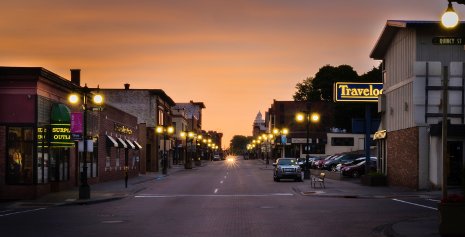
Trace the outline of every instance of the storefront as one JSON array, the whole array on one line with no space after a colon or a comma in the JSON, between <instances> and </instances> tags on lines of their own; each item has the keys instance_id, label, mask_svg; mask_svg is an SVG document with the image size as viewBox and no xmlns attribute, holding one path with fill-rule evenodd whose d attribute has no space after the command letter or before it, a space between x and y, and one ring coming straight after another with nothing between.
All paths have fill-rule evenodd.
<instances>
[{"instance_id":1,"label":"storefront","mask_svg":"<svg viewBox=\"0 0 465 237\"><path fill-rule=\"evenodd\" d=\"M80 175L86 175L90 184L137 175L140 169L140 155L144 141L139 139L139 130L136 117L106 104L104 110L92 110L87 113L87 120L83 117L81 105L72 105L66 100L72 92L80 92L79 79L70 81L42 68L6 67L0 67L0 199L33 199L48 193L72 188L78 186L80 181ZM81 123L85 120L87 124L87 136L90 141L87 145L87 161L83 160L84 143L82 129L76 133L76 122ZM83 173L84 161L88 167L87 174Z\"/></svg>"}]
</instances>

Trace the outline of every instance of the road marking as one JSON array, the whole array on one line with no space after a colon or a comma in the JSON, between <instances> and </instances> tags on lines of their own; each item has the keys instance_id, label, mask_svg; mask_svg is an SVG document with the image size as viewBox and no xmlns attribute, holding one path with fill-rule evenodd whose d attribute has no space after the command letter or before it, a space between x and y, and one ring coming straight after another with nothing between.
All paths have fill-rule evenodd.
<instances>
[{"instance_id":1,"label":"road marking","mask_svg":"<svg viewBox=\"0 0 465 237\"><path fill-rule=\"evenodd\" d=\"M5 214L1 214L0 217L2 217L12 215L24 213L36 211L43 210L47 208L36 208L38 209L34 209L23 211L14 212Z\"/></svg>"},{"instance_id":2,"label":"road marking","mask_svg":"<svg viewBox=\"0 0 465 237\"><path fill-rule=\"evenodd\" d=\"M441 200L432 199L428 199L426 200L431 201L439 203L440 201Z\"/></svg>"},{"instance_id":3,"label":"road marking","mask_svg":"<svg viewBox=\"0 0 465 237\"><path fill-rule=\"evenodd\" d=\"M223 184L223 180L221 180L220 183Z\"/></svg>"},{"instance_id":4,"label":"road marking","mask_svg":"<svg viewBox=\"0 0 465 237\"><path fill-rule=\"evenodd\" d=\"M197 195L193 194L175 194L171 195L165 194L144 194L133 196L136 198L166 198L187 197L261 197L282 196L294 196L294 194L290 193L272 193L268 194L228 194L230 195L224 194L201 194Z\"/></svg>"},{"instance_id":5,"label":"road marking","mask_svg":"<svg viewBox=\"0 0 465 237\"><path fill-rule=\"evenodd\" d=\"M401 200L397 199L393 199L391 200L395 201L408 204L412 205L426 208L434 210L438 210L439 209L427 206L414 203Z\"/></svg>"},{"instance_id":6,"label":"road marking","mask_svg":"<svg viewBox=\"0 0 465 237\"><path fill-rule=\"evenodd\" d=\"M226 177L228 176L224 176L224 179L228 178Z\"/></svg>"},{"instance_id":7,"label":"road marking","mask_svg":"<svg viewBox=\"0 0 465 237\"><path fill-rule=\"evenodd\" d=\"M218 191L218 188L217 187L214 191L215 195Z\"/></svg>"}]
</instances>

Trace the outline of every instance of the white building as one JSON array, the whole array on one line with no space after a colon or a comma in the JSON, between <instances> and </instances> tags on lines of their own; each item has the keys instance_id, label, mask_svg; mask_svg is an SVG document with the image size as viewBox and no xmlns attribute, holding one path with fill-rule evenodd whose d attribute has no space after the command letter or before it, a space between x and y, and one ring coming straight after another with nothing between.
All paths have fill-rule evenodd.
<instances>
[{"instance_id":1,"label":"white building","mask_svg":"<svg viewBox=\"0 0 465 237\"><path fill-rule=\"evenodd\" d=\"M464 157L465 128L464 113L464 66L465 56L464 45L452 44L441 41L439 37L463 37L465 33L463 21L455 30L446 30L441 27L439 22L425 21L388 21L383 31L370 55L374 59L382 60L383 72L383 93L378 104L379 110L382 114L382 119L379 132L375 134L378 144L378 155L382 170L388 177L388 181L390 185L409 187L415 189L432 189L440 187L442 180L442 139L441 135L442 111L443 106L447 106L448 110L447 116L449 124L447 143L449 152L449 171L448 181L449 185L455 185L459 183L463 171ZM442 81L445 72L450 75L448 88L449 102L445 105L441 97Z\"/></svg>"}]
</instances>

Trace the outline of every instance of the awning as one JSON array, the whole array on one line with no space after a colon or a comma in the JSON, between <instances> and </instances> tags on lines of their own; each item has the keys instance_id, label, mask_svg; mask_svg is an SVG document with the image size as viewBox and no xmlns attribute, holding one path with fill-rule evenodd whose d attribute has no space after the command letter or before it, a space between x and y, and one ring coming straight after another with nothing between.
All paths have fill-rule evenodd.
<instances>
[{"instance_id":1,"label":"awning","mask_svg":"<svg viewBox=\"0 0 465 237\"><path fill-rule=\"evenodd\" d=\"M126 143L128 144L129 148L134 149L135 149L135 146L134 145L130 140L126 139Z\"/></svg>"},{"instance_id":2,"label":"awning","mask_svg":"<svg viewBox=\"0 0 465 237\"><path fill-rule=\"evenodd\" d=\"M52 123L57 123L64 124L62 123L70 124L71 119L70 116L70 109L65 105L60 103L56 103L52 105L50 117Z\"/></svg>"},{"instance_id":3,"label":"awning","mask_svg":"<svg viewBox=\"0 0 465 237\"><path fill-rule=\"evenodd\" d=\"M118 144L116 140L111 136L107 135L107 146L112 147L118 147Z\"/></svg>"},{"instance_id":4,"label":"awning","mask_svg":"<svg viewBox=\"0 0 465 237\"><path fill-rule=\"evenodd\" d=\"M378 140L387 138L386 137L386 130L382 130L375 132L375 133L373 137L373 140Z\"/></svg>"},{"instance_id":5,"label":"awning","mask_svg":"<svg viewBox=\"0 0 465 237\"><path fill-rule=\"evenodd\" d=\"M141 148L142 150L142 147L138 142L134 140L133 142L136 147L136 149L140 150Z\"/></svg>"},{"instance_id":6,"label":"awning","mask_svg":"<svg viewBox=\"0 0 465 237\"><path fill-rule=\"evenodd\" d=\"M118 144L122 146L118 146L122 148L127 148L127 144L125 143L123 139L119 138L117 138Z\"/></svg>"}]
</instances>

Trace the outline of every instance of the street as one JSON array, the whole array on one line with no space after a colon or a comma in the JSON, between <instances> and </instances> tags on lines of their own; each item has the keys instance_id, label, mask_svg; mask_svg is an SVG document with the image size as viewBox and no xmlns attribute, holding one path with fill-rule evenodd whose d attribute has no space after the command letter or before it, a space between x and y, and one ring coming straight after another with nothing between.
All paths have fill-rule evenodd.
<instances>
[{"instance_id":1,"label":"street","mask_svg":"<svg viewBox=\"0 0 465 237\"><path fill-rule=\"evenodd\" d=\"M124 199L87 205L45 206L34 206L18 208L4 207L0 212L0 231L3 236L77 236L131 236L258 236L378 236L383 226L401 221L432 216L437 214L437 200L419 197L363 198L346 198L326 196L304 195L311 191L325 192L325 189L312 189L308 180L304 182L283 181L273 182L271 165L266 166L261 160L246 160L236 157L236 162L221 161L209 162L203 167L190 170L181 170L165 177L147 182L139 192ZM328 181L327 190L337 191Z\"/></svg>"}]
</instances>

